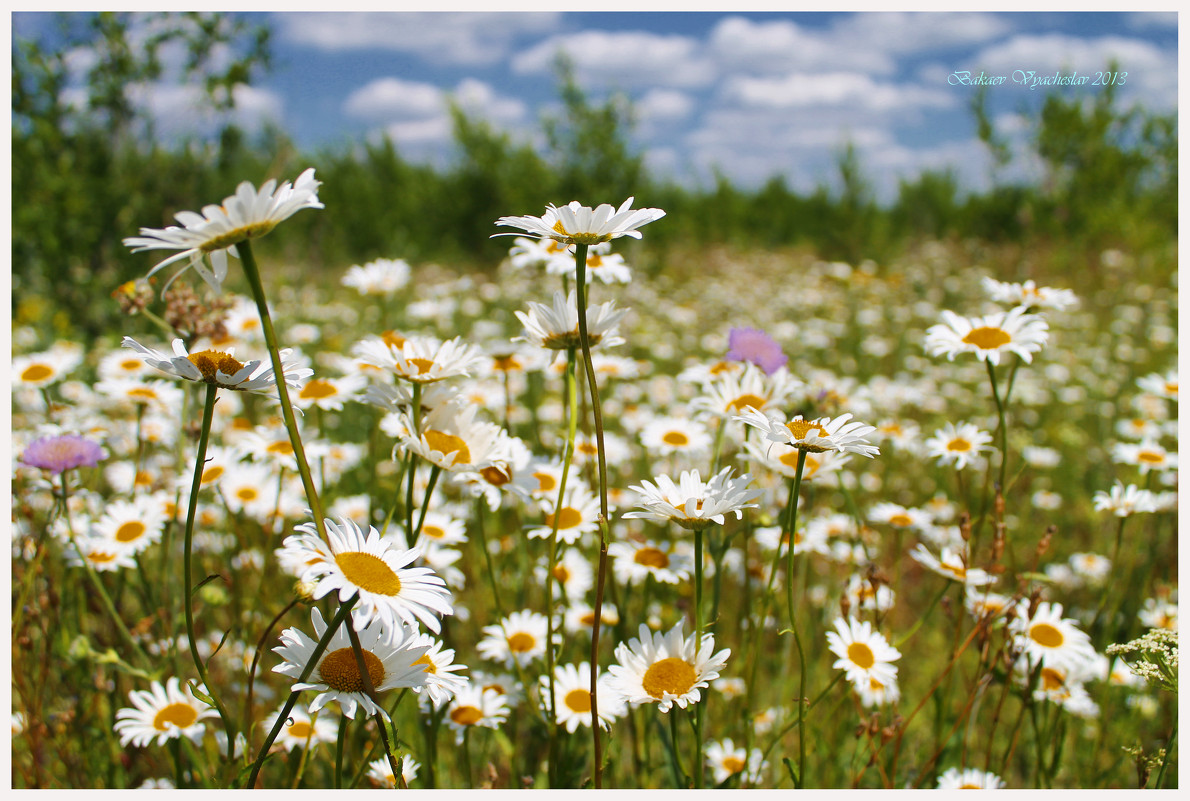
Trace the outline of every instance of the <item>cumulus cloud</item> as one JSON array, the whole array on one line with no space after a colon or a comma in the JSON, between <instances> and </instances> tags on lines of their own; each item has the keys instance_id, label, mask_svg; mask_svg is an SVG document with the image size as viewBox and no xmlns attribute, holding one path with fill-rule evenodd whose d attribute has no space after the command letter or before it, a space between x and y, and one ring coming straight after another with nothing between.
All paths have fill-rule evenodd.
<instances>
[{"instance_id":1,"label":"cumulus cloud","mask_svg":"<svg viewBox=\"0 0 1190 801\"><path fill-rule=\"evenodd\" d=\"M892 59L879 50L840 46L834 37L806 29L790 20L756 21L741 17L727 17L716 24L708 39L709 50L725 69L764 72L784 72L795 69L822 70L841 67L871 71L891 71L895 65Z\"/></svg>"},{"instance_id":2,"label":"cumulus cloud","mask_svg":"<svg viewBox=\"0 0 1190 801\"><path fill-rule=\"evenodd\" d=\"M893 54L924 53L939 50L961 49L999 38L1014 30L1006 18L988 13L966 12L960 13L912 12L871 12L850 15L841 19L830 31L836 44L847 44L850 51L871 51Z\"/></svg>"},{"instance_id":3,"label":"cumulus cloud","mask_svg":"<svg viewBox=\"0 0 1190 801\"><path fill-rule=\"evenodd\" d=\"M947 107L955 104L954 98L944 91L909 84L877 83L870 76L860 73L837 72L818 74L799 73L776 78L736 77L725 86L725 96L746 106L776 108L827 106L844 106L874 110L908 109L926 107Z\"/></svg>"},{"instance_id":4,"label":"cumulus cloud","mask_svg":"<svg viewBox=\"0 0 1190 801\"><path fill-rule=\"evenodd\" d=\"M404 80L394 77L384 77L372 81L349 94L343 103L343 110L348 115L367 120L388 120L424 117L440 113L444 106L444 95L440 89L430 84Z\"/></svg>"},{"instance_id":5,"label":"cumulus cloud","mask_svg":"<svg viewBox=\"0 0 1190 801\"><path fill-rule=\"evenodd\" d=\"M679 91L663 89L654 89L649 91L633 104L642 121L673 121L683 119L690 115L695 106L695 101L690 95Z\"/></svg>"},{"instance_id":6,"label":"cumulus cloud","mask_svg":"<svg viewBox=\"0 0 1190 801\"><path fill-rule=\"evenodd\" d=\"M669 87L692 87L705 85L715 78L715 70L711 61L703 55L700 43L693 38L676 35L659 35L637 31L610 32L595 30L551 37L515 56L511 61L513 72L520 74L547 74L551 72L559 52L565 52L573 62L577 80L584 85L631 87L646 86Z\"/></svg>"},{"instance_id":7,"label":"cumulus cloud","mask_svg":"<svg viewBox=\"0 0 1190 801\"><path fill-rule=\"evenodd\" d=\"M143 109L152 121L157 134L164 138L211 135L226 123L233 123L247 132L256 133L268 123L280 122L283 111L283 102L279 95L269 90L237 84L232 93L236 108L226 112L218 112L211 108L203 90L200 86L163 83L131 85L127 89L128 97L139 108Z\"/></svg>"},{"instance_id":8,"label":"cumulus cloud","mask_svg":"<svg viewBox=\"0 0 1190 801\"><path fill-rule=\"evenodd\" d=\"M338 13L305 12L301 13L276 13L274 17L279 35L284 40L326 51L373 49L413 53L433 62L462 65L492 64L507 57L512 46L524 36L546 32L557 27L560 15L556 12L371 12Z\"/></svg>"}]
</instances>

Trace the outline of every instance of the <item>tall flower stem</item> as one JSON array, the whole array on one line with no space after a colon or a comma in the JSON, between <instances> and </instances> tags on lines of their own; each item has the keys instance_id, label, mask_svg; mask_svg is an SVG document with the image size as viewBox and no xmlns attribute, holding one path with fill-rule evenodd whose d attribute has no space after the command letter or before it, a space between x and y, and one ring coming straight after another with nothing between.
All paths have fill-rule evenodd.
<instances>
[{"instance_id":1,"label":"tall flower stem","mask_svg":"<svg viewBox=\"0 0 1190 801\"><path fill-rule=\"evenodd\" d=\"M799 447L797 463L788 518L788 544L786 578L787 604L790 620L790 624L798 654L799 666L799 692L797 701L799 728L798 736L799 746L799 762L798 773L799 783L804 787L805 778L806 734L804 728L804 716L806 708L805 687L805 657L796 623L793 579L798 498L807 452Z\"/></svg>"},{"instance_id":2,"label":"tall flower stem","mask_svg":"<svg viewBox=\"0 0 1190 801\"><path fill-rule=\"evenodd\" d=\"M284 422L289 434L304 489L316 527L322 539L327 540L323 511L304 449L288 393L278 342L269 311L260 273L249 241L245 240L235 245L256 304L273 369Z\"/></svg>"},{"instance_id":3,"label":"tall flower stem","mask_svg":"<svg viewBox=\"0 0 1190 801\"><path fill-rule=\"evenodd\" d=\"M335 633L346 618L358 599L358 594L340 605L339 610L328 626L326 631L315 647L305 667L295 683L304 683L316 667L322 655L326 650ZM286 722L302 690L293 690L289 696L260 751L247 780L242 789L254 788L261 767L270 749Z\"/></svg>"},{"instance_id":4,"label":"tall flower stem","mask_svg":"<svg viewBox=\"0 0 1190 801\"><path fill-rule=\"evenodd\" d=\"M192 564L193 537L197 508L218 387L214 384L207 384L199 440L184 532L183 573L185 593L184 598L185 622L189 649L201 682L214 703L224 724L227 740L227 757L229 761L233 758L234 740L234 727L230 716L209 684L205 664L198 651L193 618L193 587Z\"/></svg>"},{"instance_id":5,"label":"tall flower stem","mask_svg":"<svg viewBox=\"0 0 1190 801\"><path fill-rule=\"evenodd\" d=\"M413 527L413 494L417 460L417 453L409 448L406 471L406 501L405 505L406 527L406 534L411 535ZM410 414L412 422L411 436L415 438L420 437L420 422L421 384L414 381L412 389L412 398L410 408Z\"/></svg>"},{"instance_id":6,"label":"tall flower stem","mask_svg":"<svg viewBox=\"0 0 1190 801\"><path fill-rule=\"evenodd\" d=\"M576 297L579 337L591 400L596 436L600 506L600 552L598 564L591 649L591 679L590 684L592 721L598 721L598 652L602 607L606 579L608 546L610 537L609 524L610 517L607 490L607 471L601 406L595 373L591 357L587 320L586 265L588 245L577 244L575 253L576 275ZM594 788L602 789L602 753L600 727L597 723L592 726L594 762Z\"/></svg>"},{"instance_id":7,"label":"tall flower stem","mask_svg":"<svg viewBox=\"0 0 1190 801\"><path fill-rule=\"evenodd\" d=\"M995 373L995 366L989 361L985 361L989 377L994 401L996 405L999 423L998 428L1001 440L1001 455L999 475L999 484L1002 491L1006 490L1007 450L1006 399L1002 400L998 390L998 386Z\"/></svg>"},{"instance_id":8,"label":"tall flower stem","mask_svg":"<svg viewBox=\"0 0 1190 801\"><path fill-rule=\"evenodd\" d=\"M694 593L694 625L695 641L700 647L702 642L703 617L702 611L703 563L703 530L697 527L694 531L694 558L695 562ZM691 709L694 732L694 763L693 776L696 789L703 789L704 783L702 765L702 733L705 708L711 699L708 691L701 703Z\"/></svg>"}]
</instances>

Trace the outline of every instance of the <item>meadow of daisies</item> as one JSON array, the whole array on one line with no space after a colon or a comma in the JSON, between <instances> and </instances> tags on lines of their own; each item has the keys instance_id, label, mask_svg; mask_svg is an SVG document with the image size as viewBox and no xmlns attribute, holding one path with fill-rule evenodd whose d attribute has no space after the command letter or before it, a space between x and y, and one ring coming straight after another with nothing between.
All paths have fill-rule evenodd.
<instances>
[{"instance_id":1,"label":"meadow of daisies","mask_svg":"<svg viewBox=\"0 0 1190 801\"><path fill-rule=\"evenodd\" d=\"M589 199L509 212L491 227L509 245L507 260L478 275L393 257L352 266L256 262L253 240L281 236L291 215L334 215L310 169L291 181L242 185L228 198L196 198L174 227L122 232L145 272L116 291L125 326L94 342L54 341L33 326L13 329L12 782L16 787L513 788L1031 788L1177 787L1177 408L1175 255L1104 251L1085 274L1052 281L1043 256L1009 259L952 244L927 244L890 264L825 262L806 255L704 251L645 278L620 247L667 223L664 210Z\"/></svg>"}]
</instances>

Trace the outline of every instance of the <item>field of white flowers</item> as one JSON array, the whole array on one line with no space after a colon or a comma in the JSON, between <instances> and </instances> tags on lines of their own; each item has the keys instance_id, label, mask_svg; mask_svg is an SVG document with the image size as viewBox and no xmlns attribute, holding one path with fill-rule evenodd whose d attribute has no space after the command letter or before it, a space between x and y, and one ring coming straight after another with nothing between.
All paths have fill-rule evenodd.
<instances>
[{"instance_id":1,"label":"field of white flowers","mask_svg":"<svg viewBox=\"0 0 1190 801\"><path fill-rule=\"evenodd\" d=\"M482 275L390 258L359 265L256 264L252 239L283 236L290 215L334 215L310 170L291 183L242 186L221 204L179 214L175 228L120 232L154 272L116 290L127 324L98 342L55 341L46 329L13 329L12 780L15 787L1008 788L1177 786L1177 249L1153 256L1107 251L1062 282L1045 257L930 242L891 264L825 262L801 253L690 252L644 271L624 256L647 252L650 227L667 224L663 210L573 204L501 219L491 232L509 235L509 258Z\"/></svg>"}]
</instances>

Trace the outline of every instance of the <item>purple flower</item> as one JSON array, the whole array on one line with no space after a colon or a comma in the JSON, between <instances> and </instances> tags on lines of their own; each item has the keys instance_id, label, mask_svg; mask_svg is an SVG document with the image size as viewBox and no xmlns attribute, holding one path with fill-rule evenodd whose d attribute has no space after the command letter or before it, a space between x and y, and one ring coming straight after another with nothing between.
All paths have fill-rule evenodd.
<instances>
[{"instance_id":1,"label":"purple flower","mask_svg":"<svg viewBox=\"0 0 1190 801\"><path fill-rule=\"evenodd\" d=\"M31 443L18 460L25 465L46 470L53 474L59 474L66 470L78 467L92 467L105 457L104 451L98 443L76 434L69 434L40 438Z\"/></svg>"},{"instance_id":2,"label":"purple flower","mask_svg":"<svg viewBox=\"0 0 1190 801\"><path fill-rule=\"evenodd\" d=\"M766 374L770 375L787 363L788 358L777 343L762 330L750 328L732 328L729 333L729 350L725 357L730 360L751 362L762 368Z\"/></svg>"}]
</instances>

